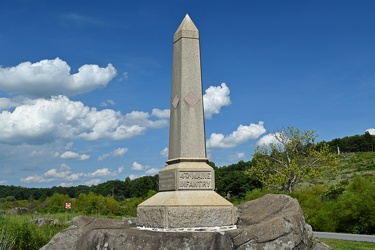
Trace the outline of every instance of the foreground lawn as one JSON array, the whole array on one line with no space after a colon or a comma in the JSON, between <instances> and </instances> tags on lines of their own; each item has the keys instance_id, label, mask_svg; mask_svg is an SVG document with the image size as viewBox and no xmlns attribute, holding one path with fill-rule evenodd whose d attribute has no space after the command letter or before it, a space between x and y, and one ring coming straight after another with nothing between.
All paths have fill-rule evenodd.
<instances>
[{"instance_id":1,"label":"foreground lawn","mask_svg":"<svg viewBox=\"0 0 375 250\"><path fill-rule=\"evenodd\" d=\"M336 250L374 250L375 248L375 243L368 242L350 241L345 240L327 239L318 239L322 242L330 246Z\"/></svg>"}]
</instances>

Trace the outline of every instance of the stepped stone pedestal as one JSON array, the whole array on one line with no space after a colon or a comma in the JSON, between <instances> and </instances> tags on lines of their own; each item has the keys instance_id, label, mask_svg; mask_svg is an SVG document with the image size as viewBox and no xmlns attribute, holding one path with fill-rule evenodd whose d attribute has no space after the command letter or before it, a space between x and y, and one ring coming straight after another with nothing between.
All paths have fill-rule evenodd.
<instances>
[{"instance_id":1,"label":"stepped stone pedestal","mask_svg":"<svg viewBox=\"0 0 375 250\"><path fill-rule=\"evenodd\" d=\"M172 82L170 118L169 153L168 165L159 172L159 193L139 205L137 211L137 223L139 227L168 229L183 228L209 228L213 227L226 228L234 227L237 219L235 209L232 204L215 192L215 177L213 168L207 164L205 140L203 101L201 75L199 36L198 30L188 15L184 19L174 35L172 74Z\"/></svg>"}]
</instances>

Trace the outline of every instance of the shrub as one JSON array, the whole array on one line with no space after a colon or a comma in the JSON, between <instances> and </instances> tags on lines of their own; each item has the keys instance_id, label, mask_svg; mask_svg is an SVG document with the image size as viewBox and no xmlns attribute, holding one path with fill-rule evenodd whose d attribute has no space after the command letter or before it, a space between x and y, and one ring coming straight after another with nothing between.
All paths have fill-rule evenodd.
<instances>
[{"instance_id":1,"label":"shrub","mask_svg":"<svg viewBox=\"0 0 375 250\"><path fill-rule=\"evenodd\" d=\"M361 176L356 175L351 182L347 187L344 193L340 196L339 203L339 209L340 209L338 229L339 232L355 233L368 234L375 234L375 185L365 178Z\"/></svg>"}]
</instances>

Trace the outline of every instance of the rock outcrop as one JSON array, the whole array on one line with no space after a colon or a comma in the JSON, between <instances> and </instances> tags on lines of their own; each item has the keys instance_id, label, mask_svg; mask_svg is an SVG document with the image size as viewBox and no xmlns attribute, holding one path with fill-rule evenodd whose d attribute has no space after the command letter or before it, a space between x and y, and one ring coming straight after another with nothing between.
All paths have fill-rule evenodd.
<instances>
[{"instance_id":1,"label":"rock outcrop","mask_svg":"<svg viewBox=\"0 0 375 250\"><path fill-rule=\"evenodd\" d=\"M28 209L29 208L21 207L16 207L7 211L7 214L33 214L34 212Z\"/></svg>"},{"instance_id":2,"label":"rock outcrop","mask_svg":"<svg viewBox=\"0 0 375 250\"><path fill-rule=\"evenodd\" d=\"M100 249L106 250L113 249L184 249L195 250L210 249L214 250L245 249L312 249L316 250L333 249L314 239L311 227L305 223L303 213L297 200L285 195L274 195L270 194L256 200L245 203L237 207L238 216L237 229L222 232L192 231L173 232L141 230L136 227L136 219L126 219L120 220L84 217L74 217L72 226L56 235L42 250L63 249L69 250Z\"/></svg>"}]
</instances>

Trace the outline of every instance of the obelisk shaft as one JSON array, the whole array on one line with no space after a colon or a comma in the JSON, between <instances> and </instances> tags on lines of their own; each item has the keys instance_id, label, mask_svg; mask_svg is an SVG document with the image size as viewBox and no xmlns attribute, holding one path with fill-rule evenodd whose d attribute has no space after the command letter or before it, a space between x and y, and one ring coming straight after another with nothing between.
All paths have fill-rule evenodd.
<instances>
[{"instance_id":1,"label":"obelisk shaft","mask_svg":"<svg viewBox=\"0 0 375 250\"><path fill-rule=\"evenodd\" d=\"M215 176L213 168L209 165L206 156L204 120L199 41L198 30L187 14L174 35L171 104L170 129L169 156L167 164L159 173L159 192L137 206L137 225L142 227L167 229L176 228L187 228L220 227L233 226L237 219L235 210L232 204L215 192Z\"/></svg>"},{"instance_id":2,"label":"obelisk shaft","mask_svg":"<svg viewBox=\"0 0 375 250\"><path fill-rule=\"evenodd\" d=\"M203 106L202 93L202 84L200 54L199 34L198 30L187 14L174 35L172 76L172 83L170 121L169 153L168 164L182 160L194 159L206 159L205 135Z\"/></svg>"}]
</instances>

